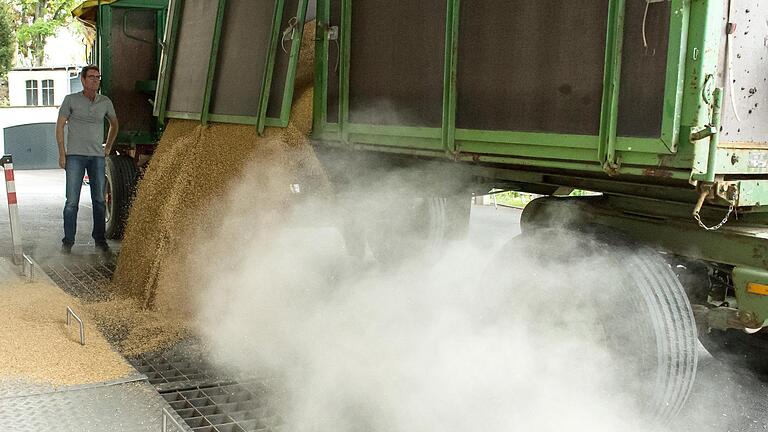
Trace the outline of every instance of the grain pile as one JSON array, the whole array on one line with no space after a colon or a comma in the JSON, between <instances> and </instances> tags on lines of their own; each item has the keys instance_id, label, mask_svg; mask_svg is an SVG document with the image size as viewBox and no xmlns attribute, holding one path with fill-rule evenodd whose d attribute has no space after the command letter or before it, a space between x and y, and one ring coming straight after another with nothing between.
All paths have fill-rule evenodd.
<instances>
[{"instance_id":1,"label":"grain pile","mask_svg":"<svg viewBox=\"0 0 768 432\"><path fill-rule=\"evenodd\" d=\"M119 333L121 351L130 355L162 348L187 335L186 320L194 314L193 294L201 280L195 260L207 260L199 255L198 245L212 235L232 231L221 227L221 220L237 221L236 215L244 209L262 208L264 217L238 221L242 238L232 238L231 247L237 248L239 241L280 220L279 214L288 210L291 202L290 185L308 178L316 179L313 190L328 191L328 185L308 139L312 121L314 34L314 22L305 26L290 122L287 128L269 128L259 137L254 127L249 125L211 124L206 127L195 121L173 120L169 124L141 182L130 214L112 287L117 299L94 307L106 331ZM248 186L247 198L232 198L230 190Z\"/></svg>"},{"instance_id":2,"label":"grain pile","mask_svg":"<svg viewBox=\"0 0 768 432\"><path fill-rule=\"evenodd\" d=\"M86 310L94 319L103 335L127 358L137 357L141 354L160 350L189 335L184 321L155 311L144 308L138 300L129 298L117 298L113 300L85 305Z\"/></svg>"},{"instance_id":3,"label":"grain pile","mask_svg":"<svg viewBox=\"0 0 768 432\"><path fill-rule=\"evenodd\" d=\"M135 371L111 347L92 324L92 320L78 300L68 295L55 286L40 282L30 283L0 284L0 308L3 312L3 318L0 323L0 376L4 379L18 379L57 386L81 385L115 380L126 377ZM85 323L85 346L79 344L79 327L76 321L66 326L66 309L69 305Z\"/></svg>"}]
</instances>

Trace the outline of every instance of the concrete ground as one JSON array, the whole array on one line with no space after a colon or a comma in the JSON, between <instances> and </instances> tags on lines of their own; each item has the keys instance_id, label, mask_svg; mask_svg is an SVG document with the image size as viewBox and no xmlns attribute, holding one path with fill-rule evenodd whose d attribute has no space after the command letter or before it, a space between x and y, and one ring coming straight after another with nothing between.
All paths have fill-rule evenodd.
<instances>
[{"instance_id":1,"label":"concrete ground","mask_svg":"<svg viewBox=\"0 0 768 432\"><path fill-rule=\"evenodd\" d=\"M681 416L673 424L673 430L688 431L768 431L768 378L731 362L720 361L704 353L701 359L696 382L690 399ZM16 180L25 252L36 258L43 258L59 254L62 231L62 212L64 201L64 170L42 170L38 171L16 171ZM470 224L470 241L480 247L496 248L515 236L519 231L520 210L505 207L483 206L473 206ZM84 255L93 254L93 241L90 237L91 223L91 210L88 186L82 191L78 225L79 229L74 254ZM6 201L4 197L0 198L0 256L9 257L12 250ZM7 259L0 259L0 276L15 271ZM119 242L110 242L114 251L119 252Z\"/></svg>"},{"instance_id":2,"label":"concrete ground","mask_svg":"<svg viewBox=\"0 0 768 432\"><path fill-rule=\"evenodd\" d=\"M55 170L15 170L15 183L17 192L19 213L22 229L22 239L25 253L37 257L51 256L59 253L63 236L63 210L65 199L65 170L57 169ZM93 253L95 243L91 237L92 223L92 210L89 186L84 185L81 191L76 240L73 250L75 254ZM11 254L12 246L7 201L4 194L0 199L0 254L7 256ZM115 252L119 251L119 242L108 241ZM5 192L3 185L0 191Z\"/></svg>"},{"instance_id":3,"label":"concrete ground","mask_svg":"<svg viewBox=\"0 0 768 432\"><path fill-rule=\"evenodd\" d=\"M139 372L135 371L124 379L106 382L59 387L0 376L0 430L23 432L54 431L71 432L82 431L147 432L161 430L161 410L171 408ZM64 201L64 170L15 171L24 254L32 256L35 260L60 254L60 245L62 234L62 213ZM4 284L17 285L28 280L22 269L14 265L11 258L12 245L5 188L1 187L3 194L0 207L0 279ZM88 187L85 186L78 216L80 231L74 251L81 254L93 254L93 240L89 238L92 217ZM56 286L40 266L34 265L33 278L37 282ZM8 334L0 334L0 339L4 339Z\"/></svg>"}]
</instances>

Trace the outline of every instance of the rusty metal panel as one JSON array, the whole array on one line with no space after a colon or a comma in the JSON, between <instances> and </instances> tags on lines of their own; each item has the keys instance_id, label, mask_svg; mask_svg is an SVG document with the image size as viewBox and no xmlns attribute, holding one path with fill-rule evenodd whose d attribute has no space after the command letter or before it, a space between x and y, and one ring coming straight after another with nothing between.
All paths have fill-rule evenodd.
<instances>
[{"instance_id":1,"label":"rusty metal panel","mask_svg":"<svg viewBox=\"0 0 768 432\"><path fill-rule=\"evenodd\" d=\"M349 101L350 121L354 123L434 127L441 127L444 63L446 7L446 0L370 0L354 3L351 8L350 96Z\"/></svg>"},{"instance_id":2,"label":"rusty metal panel","mask_svg":"<svg viewBox=\"0 0 768 432\"><path fill-rule=\"evenodd\" d=\"M222 115L256 116L257 115L272 27L276 2L272 0L228 0L226 6L212 96L210 113Z\"/></svg>"},{"instance_id":3,"label":"rusty metal panel","mask_svg":"<svg viewBox=\"0 0 768 432\"><path fill-rule=\"evenodd\" d=\"M724 15L717 84L725 89L723 104L722 117L723 130L720 143L764 144L768 142L768 1L737 2L725 0ZM735 29L731 37L730 71L728 71L728 57L726 47L726 25L729 21L735 25Z\"/></svg>"},{"instance_id":4,"label":"rusty metal panel","mask_svg":"<svg viewBox=\"0 0 768 432\"><path fill-rule=\"evenodd\" d=\"M120 54L111 56L110 96L114 103L116 113L122 130L132 131L151 132L154 119L152 112L153 107L148 100L152 96L136 90L136 82L156 79L157 35L156 10L112 8L111 44L112 52Z\"/></svg>"},{"instance_id":5,"label":"rusty metal panel","mask_svg":"<svg viewBox=\"0 0 768 432\"><path fill-rule=\"evenodd\" d=\"M618 136L657 138L661 136L661 131L664 106L666 72L671 12L671 3L667 1L648 4L644 1L628 1L626 5L625 14L623 48L619 97L617 132ZM643 32L643 22L645 22L645 39Z\"/></svg>"},{"instance_id":6,"label":"rusty metal panel","mask_svg":"<svg viewBox=\"0 0 768 432\"><path fill-rule=\"evenodd\" d=\"M275 60L274 71L272 77L269 97L267 109L267 117L279 118L281 113L285 83L288 71L292 41L287 39L283 40L282 31L288 28L290 20L296 16L299 0L285 0L282 18L280 39L275 56Z\"/></svg>"},{"instance_id":7,"label":"rusty metal panel","mask_svg":"<svg viewBox=\"0 0 768 432\"><path fill-rule=\"evenodd\" d=\"M167 107L168 111L187 112L197 113L201 112L214 29L217 2L210 0L187 0L183 3L180 21L177 46L172 70Z\"/></svg>"},{"instance_id":8,"label":"rusty metal panel","mask_svg":"<svg viewBox=\"0 0 768 432\"><path fill-rule=\"evenodd\" d=\"M523 131L598 135L602 95L608 8L608 0L540 0L535 2L519 0L487 0L462 7L460 11L458 62L458 100L456 124L458 128L490 130Z\"/></svg>"}]
</instances>

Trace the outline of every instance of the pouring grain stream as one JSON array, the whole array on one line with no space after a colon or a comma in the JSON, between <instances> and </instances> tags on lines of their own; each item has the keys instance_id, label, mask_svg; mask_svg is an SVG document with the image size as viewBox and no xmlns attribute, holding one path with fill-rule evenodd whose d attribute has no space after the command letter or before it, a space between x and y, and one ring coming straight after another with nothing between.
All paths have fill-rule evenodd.
<instances>
[{"instance_id":1,"label":"pouring grain stream","mask_svg":"<svg viewBox=\"0 0 768 432\"><path fill-rule=\"evenodd\" d=\"M202 125L195 121L171 120L138 188L127 225L117 268L110 287L116 299L93 307L102 328L120 334L119 346L125 355L134 355L163 348L188 335L188 322L195 308L190 290L194 290L193 264L189 260L198 238L215 231L225 213L243 205L263 207L265 213L285 211L289 205L291 184L304 174L321 179L314 189L322 192L328 185L308 139L312 121L314 33L314 23L308 23L305 28L289 125L285 128L267 128L261 137L251 125L219 124ZM226 198L228 189L240 183L245 176L256 186L248 202L228 202ZM253 230L254 226L242 226L243 232ZM255 225L261 221L247 221Z\"/></svg>"}]
</instances>

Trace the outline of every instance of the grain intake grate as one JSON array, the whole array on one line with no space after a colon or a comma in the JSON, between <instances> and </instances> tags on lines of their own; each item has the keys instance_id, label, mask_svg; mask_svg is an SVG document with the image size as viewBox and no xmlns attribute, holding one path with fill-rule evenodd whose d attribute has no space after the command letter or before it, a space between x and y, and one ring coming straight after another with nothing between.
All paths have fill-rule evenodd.
<instances>
[{"instance_id":1,"label":"grain intake grate","mask_svg":"<svg viewBox=\"0 0 768 432\"><path fill-rule=\"evenodd\" d=\"M110 282L115 269L115 263L113 259L107 259L96 256L85 256L76 258L58 259L40 259L39 264L46 273L59 287L67 293L88 302L105 300L109 297L108 292L104 287Z\"/></svg>"},{"instance_id":2,"label":"grain intake grate","mask_svg":"<svg viewBox=\"0 0 768 432\"><path fill-rule=\"evenodd\" d=\"M274 400L271 396L269 389L264 383L256 382L237 383L166 392L161 394L166 401L193 431L208 432L249 432L253 431L266 432L282 432L284 422L274 405Z\"/></svg>"}]
</instances>

